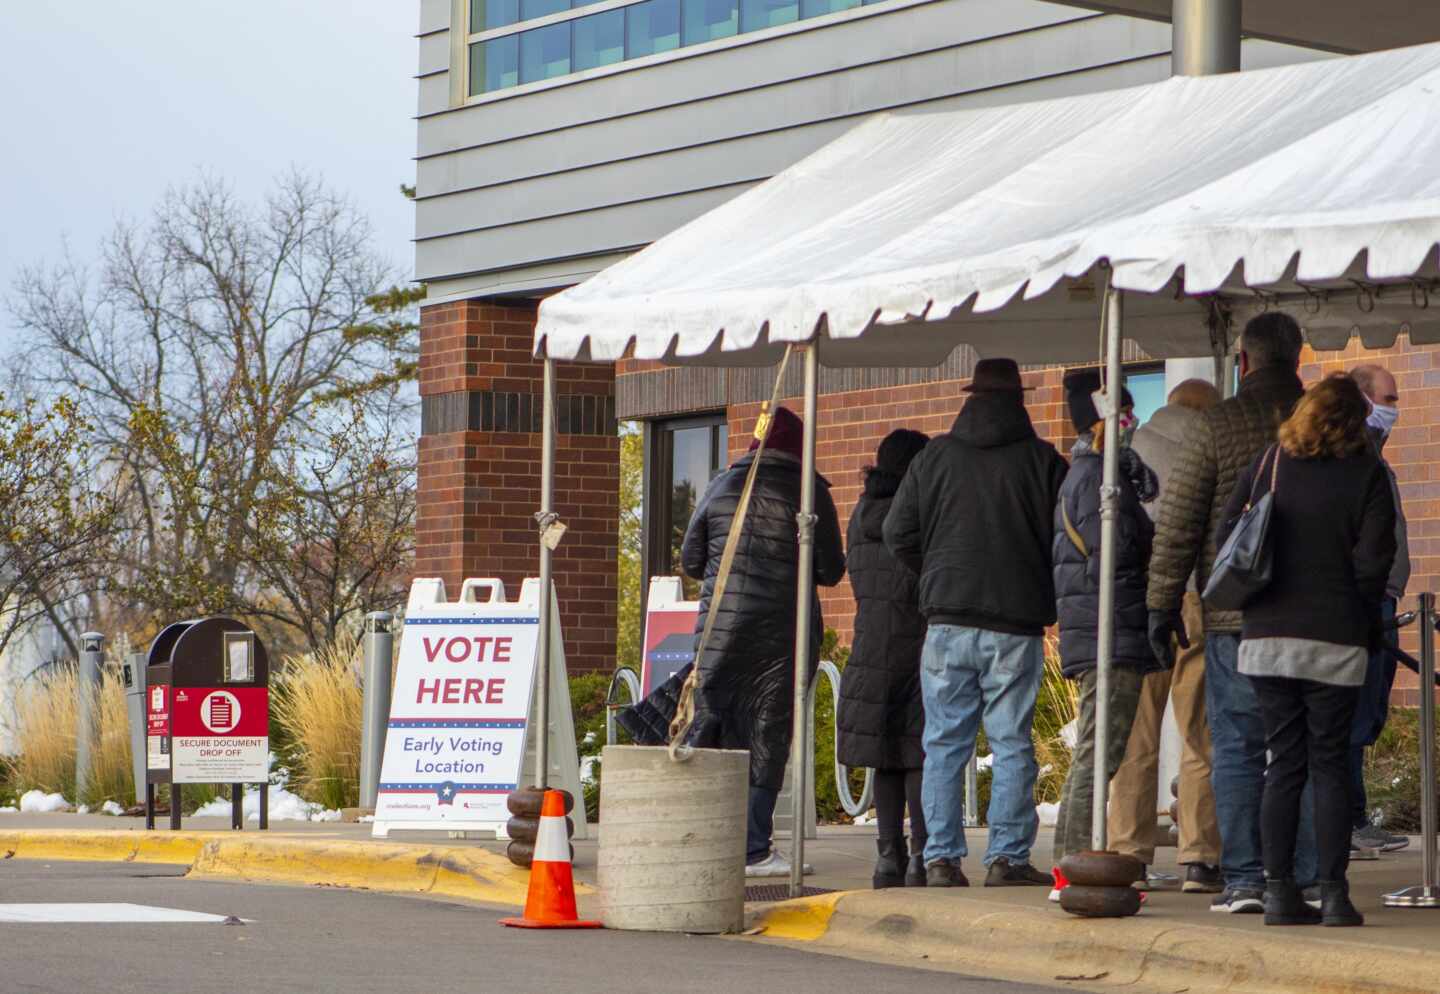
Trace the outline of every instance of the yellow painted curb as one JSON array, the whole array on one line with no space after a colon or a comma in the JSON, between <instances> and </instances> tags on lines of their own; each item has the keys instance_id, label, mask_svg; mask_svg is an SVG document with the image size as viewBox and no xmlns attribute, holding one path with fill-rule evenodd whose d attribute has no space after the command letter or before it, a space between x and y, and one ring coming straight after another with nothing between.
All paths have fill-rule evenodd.
<instances>
[{"instance_id":1,"label":"yellow painted curb","mask_svg":"<svg viewBox=\"0 0 1440 994\"><path fill-rule=\"evenodd\" d=\"M524 905L530 873L509 863L507 858L478 847L434 846L308 838L284 834L269 836L215 832L139 832L133 831L33 830L0 832L0 858L118 862L170 863L188 866L187 877L342 887L398 893L427 894L516 907ZM576 895L594 894L594 888L576 883Z\"/></svg>"},{"instance_id":2,"label":"yellow painted curb","mask_svg":"<svg viewBox=\"0 0 1440 994\"><path fill-rule=\"evenodd\" d=\"M814 941L825 935L840 899L850 892L832 892L778 903L761 911L754 923L766 937L796 941Z\"/></svg>"}]
</instances>

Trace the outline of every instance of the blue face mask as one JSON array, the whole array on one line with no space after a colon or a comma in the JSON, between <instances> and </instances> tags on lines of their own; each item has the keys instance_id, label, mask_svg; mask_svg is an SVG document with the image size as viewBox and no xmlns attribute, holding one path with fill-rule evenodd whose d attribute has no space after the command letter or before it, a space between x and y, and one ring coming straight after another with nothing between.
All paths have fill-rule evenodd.
<instances>
[{"instance_id":1,"label":"blue face mask","mask_svg":"<svg viewBox=\"0 0 1440 994\"><path fill-rule=\"evenodd\" d=\"M1383 436L1388 436L1398 420L1399 412L1397 407L1372 403L1370 413L1367 419L1367 424L1382 433Z\"/></svg>"}]
</instances>

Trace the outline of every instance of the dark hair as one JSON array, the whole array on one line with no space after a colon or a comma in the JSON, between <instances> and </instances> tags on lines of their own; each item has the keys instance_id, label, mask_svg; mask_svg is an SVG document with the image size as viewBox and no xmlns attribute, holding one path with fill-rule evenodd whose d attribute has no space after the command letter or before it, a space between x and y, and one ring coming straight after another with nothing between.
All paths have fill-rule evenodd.
<instances>
[{"instance_id":1,"label":"dark hair","mask_svg":"<svg viewBox=\"0 0 1440 994\"><path fill-rule=\"evenodd\" d=\"M923 433L908 429L898 429L891 432L881 443L877 450L875 464L864 468L863 475L866 495L874 497L889 497L896 493L912 460L928 443L929 437Z\"/></svg>"},{"instance_id":2,"label":"dark hair","mask_svg":"<svg viewBox=\"0 0 1440 994\"><path fill-rule=\"evenodd\" d=\"M1369 442L1366 427L1369 405L1358 384L1347 374L1338 372L1332 374L1311 389L1301 398L1292 414L1279 428L1279 442L1286 454L1299 459L1342 458L1363 451Z\"/></svg>"},{"instance_id":3,"label":"dark hair","mask_svg":"<svg viewBox=\"0 0 1440 994\"><path fill-rule=\"evenodd\" d=\"M1284 365L1292 368L1298 365L1303 342L1301 330L1294 318L1282 311L1267 311L1251 319L1246 325L1241 338L1241 347L1248 357L1252 369L1275 365Z\"/></svg>"}]
</instances>

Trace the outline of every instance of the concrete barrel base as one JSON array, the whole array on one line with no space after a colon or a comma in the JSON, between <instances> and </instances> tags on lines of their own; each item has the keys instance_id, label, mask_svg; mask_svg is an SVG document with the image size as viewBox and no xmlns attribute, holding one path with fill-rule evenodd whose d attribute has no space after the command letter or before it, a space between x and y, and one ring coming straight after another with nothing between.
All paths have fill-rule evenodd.
<instances>
[{"instance_id":1,"label":"concrete barrel base","mask_svg":"<svg viewBox=\"0 0 1440 994\"><path fill-rule=\"evenodd\" d=\"M608 929L702 933L739 932L743 927L745 844L748 795L749 753L745 751L694 749L687 762L672 762L665 747L605 746L602 756L600 841L598 860L600 919Z\"/></svg>"}]
</instances>

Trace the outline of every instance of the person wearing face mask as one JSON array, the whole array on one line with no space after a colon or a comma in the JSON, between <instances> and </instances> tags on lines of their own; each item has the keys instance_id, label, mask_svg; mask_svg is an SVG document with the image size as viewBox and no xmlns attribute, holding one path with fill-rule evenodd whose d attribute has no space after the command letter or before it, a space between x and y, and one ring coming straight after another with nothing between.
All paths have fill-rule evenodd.
<instances>
[{"instance_id":1,"label":"person wearing face mask","mask_svg":"<svg viewBox=\"0 0 1440 994\"><path fill-rule=\"evenodd\" d=\"M1381 632L1384 643L1371 652L1365 682L1353 721L1349 756L1352 800L1352 848L1394 851L1409 845L1406 836L1393 834L1370 822L1363 774L1365 749L1375 743L1388 718L1388 705L1396 670L1396 659L1386 648L1398 645L1398 633L1391 627ZM1397 551L1387 582L1381 617L1388 623L1395 618L1398 600L1403 597L1410 575L1407 528L1395 473L1383 456L1383 449L1399 417L1398 387L1394 376L1381 365L1367 364L1355 368L1349 373L1369 401L1370 409L1367 425L1371 439L1386 471L1395 505Z\"/></svg>"},{"instance_id":2,"label":"person wearing face mask","mask_svg":"<svg viewBox=\"0 0 1440 994\"><path fill-rule=\"evenodd\" d=\"M1054 901L1067 884L1057 865L1064 856L1091 848L1095 734L1097 715L1097 664L1104 429L1091 395L1102 385L1097 371L1080 370L1065 376L1064 385L1070 415L1078 436L1072 451L1071 468L1060 491L1054 514L1052 557L1060 635L1060 658L1064 676L1078 683L1080 703L1076 745L1062 794L1054 840ZM1157 476L1129 445L1137 424L1129 391L1122 391L1116 548L1113 662L1108 696L1106 772L1112 778L1123 760L1146 674L1162 668L1148 645L1146 600L1147 575L1155 527L1141 505L1154 500L1160 490Z\"/></svg>"}]
</instances>

